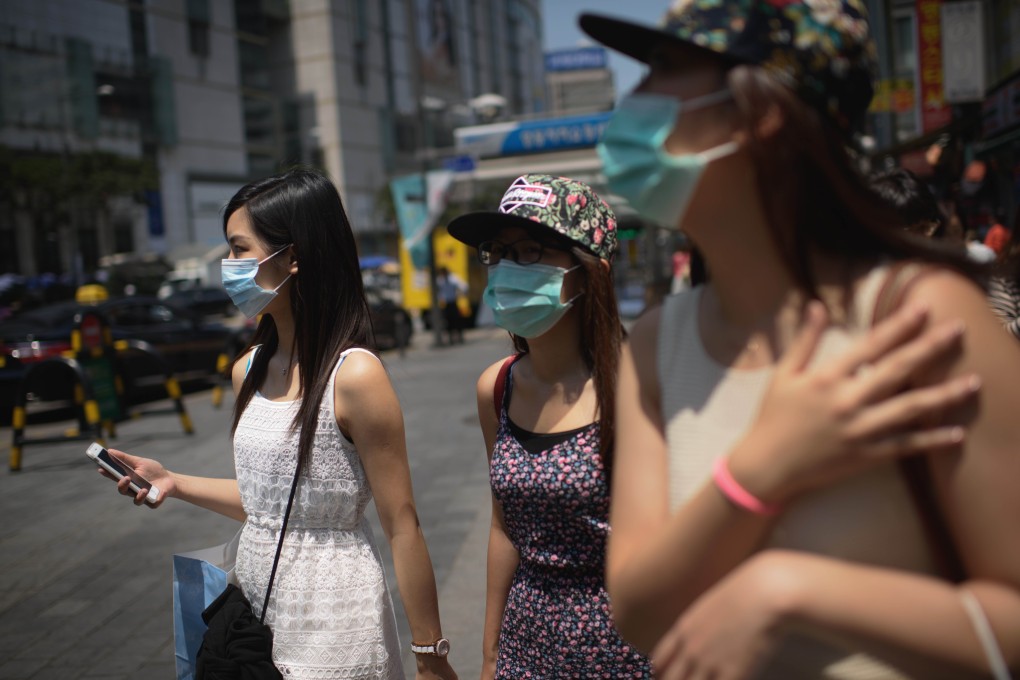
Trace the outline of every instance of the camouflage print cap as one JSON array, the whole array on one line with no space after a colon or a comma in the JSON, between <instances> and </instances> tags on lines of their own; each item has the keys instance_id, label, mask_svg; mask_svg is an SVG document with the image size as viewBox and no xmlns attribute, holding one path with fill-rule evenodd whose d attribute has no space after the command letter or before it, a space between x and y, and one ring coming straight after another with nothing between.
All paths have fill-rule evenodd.
<instances>
[{"instance_id":1,"label":"camouflage print cap","mask_svg":"<svg viewBox=\"0 0 1020 680\"><path fill-rule=\"evenodd\" d=\"M872 98L875 49L869 35L865 0L674 0L658 27L646 26L606 16L583 14L580 19L581 28L593 38L609 47L641 61L647 61L651 49L664 41L677 42L713 52L734 64L756 64L771 72L813 106L825 113L839 128L849 131L860 121Z\"/></svg>"},{"instance_id":2,"label":"camouflage print cap","mask_svg":"<svg viewBox=\"0 0 1020 680\"><path fill-rule=\"evenodd\" d=\"M606 202L588 185L569 178L535 174L518 177L505 192L497 212L479 212L463 215L453 220L448 227L449 235L473 247L492 238L502 229L511 226L518 226L537 236L550 235L559 240L582 246L601 259L612 261L617 249L617 223L615 214Z\"/></svg>"}]
</instances>

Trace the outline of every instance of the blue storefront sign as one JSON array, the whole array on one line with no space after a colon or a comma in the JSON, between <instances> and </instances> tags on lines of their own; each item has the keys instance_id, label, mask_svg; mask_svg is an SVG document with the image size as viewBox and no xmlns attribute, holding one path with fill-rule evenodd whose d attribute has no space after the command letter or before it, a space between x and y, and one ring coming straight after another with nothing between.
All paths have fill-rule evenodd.
<instances>
[{"instance_id":1,"label":"blue storefront sign","mask_svg":"<svg viewBox=\"0 0 1020 680\"><path fill-rule=\"evenodd\" d=\"M443 159L441 164L443 168L455 172L469 172L475 169L476 165L474 158L469 155L460 155Z\"/></svg>"},{"instance_id":2,"label":"blue storefront sign","mask_svg":"<svg viewBox=\"0 0 1020 680\"><path fill-rule=\"evenodd\" d=\"M572 49L558 50L545 53L545 71L552 72L598 69L607 68L608 64L608 53L606 49L601 47L586 47Z\"/></svg>"},{"instance_id":3,"label":"blue storefront sign","mask_svg":"<svg viewBox=\"0 0 1020 680\"><path fill-rule=\"evenodd\" d=\"M147 211L149 235L155 237L163 237L165 233L161 195L160 191L154 191L150 190L145 192Z\"/></svg>"},{"instance_id":4,"label":"blue storefront sign","mask_svg":"<svg viewBox=\"0 0 1020 680\"><path fill-rule=\"evenodd\" d=\"M611 111L556 118L468 127L455 130L457 152L481 158L565 150L592 147L597 144L611 116Z\"/></svg>"}]
</instances>

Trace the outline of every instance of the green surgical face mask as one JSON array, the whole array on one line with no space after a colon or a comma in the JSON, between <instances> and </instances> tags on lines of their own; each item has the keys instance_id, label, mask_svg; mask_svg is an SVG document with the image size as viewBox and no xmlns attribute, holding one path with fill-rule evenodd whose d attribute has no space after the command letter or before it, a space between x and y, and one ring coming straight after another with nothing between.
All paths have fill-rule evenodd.
<instances>
[{"instance_id":1,"label":"green surgical face mask","mask_svg":"<svg viewBox=\"0 0 1020 680\"><path fill-rule=\"evenodd\" d=\"M569 269L541 264L520 265L508 260L502 260L488 270L488 282L483 295L483 300L493 311L496 325L514 334L526 338L538 337L552 328L563 316L572 305L577 296L566 302L560 302L564 276L580 266Z\"/></svg>"},{"instance_id":2,"label":"green surgical face mask","mask_svg":"<svg viewBox=\"0 0 1020 680\"><path fill-rule=\"evenodd\" d=\"M672 155L663 146L683 112L710 106L729 99L732 94L724 90L685 101L662 95L638 93L627 96L620 102L602 136L598 149L608 185L613 193L623 196L638 213L669 229L678 229L703 173L708 165L716 159L735 153L739 147L736 142L728 142L699 153Z\"/></svg>"}]
</instances>

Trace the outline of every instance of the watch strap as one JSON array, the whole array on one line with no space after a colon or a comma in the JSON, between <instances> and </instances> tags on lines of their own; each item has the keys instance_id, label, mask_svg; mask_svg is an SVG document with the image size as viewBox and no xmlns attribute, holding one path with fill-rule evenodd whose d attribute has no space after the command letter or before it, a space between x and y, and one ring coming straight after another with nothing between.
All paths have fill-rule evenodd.
<instances>
[{"instance_id":1,"label":"watch strap","mask_svg":"<svg viewBox=\"0 0 1020 680\"><path fill-rule=\"evenodd\" d=\"M441 638L431 643L424 643L411 642L411 649L413 653L436 656L445 656L449 649L449 641L445 638ZM441 651L441 647L445 647L447 651Z\"/></svg>"}]
</instances>

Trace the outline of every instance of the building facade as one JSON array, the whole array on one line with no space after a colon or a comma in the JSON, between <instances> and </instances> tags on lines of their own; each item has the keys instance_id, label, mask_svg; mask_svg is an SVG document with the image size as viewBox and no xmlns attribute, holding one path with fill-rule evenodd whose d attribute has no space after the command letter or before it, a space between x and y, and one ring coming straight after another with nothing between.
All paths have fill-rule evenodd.
<instances>
[{"instance_id":1,"label":"building facade","mask_svg":"<svg viewBox=\"0 0 1020 680\"><path fill-rule=\"evenodd\" d=\"M167 253L222 243L221 210L226 200L245 182L302 162L324 168L338 185L364 252L393 250L397 234L384 206L389 179L436 162L453 143L452 128L476 120L469 102L483 94L496 94L506 103L501 116L544 110L540 0L25 0L0 0L0 151L3 169L17 179L0 196L0 242L0 270L30 276L48 272L87 277L103 257L115 253ZM60 182L39 182L39 175L58 178Z\"/></svg>"},{"instance_id":2,"label":"building facade","mask_svg":"<svg viewBox=\"0 0 1020 680\"><path fill-rule=\"evenodd\" d=\"M1010 217L1020 205L1020 7L1018 0L873 0L868 4L879 57L879 82L867 125L866 138L876 165L901 165L926 179L947 208L958 212L965 225L980 232L992 220Z\"/></svg>"},{"instance_id":3,"label":"building facade","mask_svg":"<svg viewBox=\"0 0 1020 680\"><path fill-rule=\"evenodd\" d=\"M585 47L573 49L552 51L545 54L545 67L550 113L558 114L580 111L588 112L613 110L615 100L615 89L612 72L609 68L608 51L601 47Z\"/></svg>"}]
</instances>

